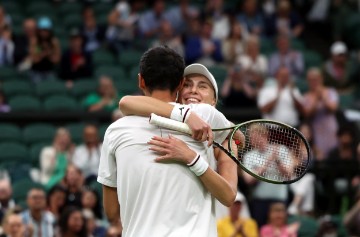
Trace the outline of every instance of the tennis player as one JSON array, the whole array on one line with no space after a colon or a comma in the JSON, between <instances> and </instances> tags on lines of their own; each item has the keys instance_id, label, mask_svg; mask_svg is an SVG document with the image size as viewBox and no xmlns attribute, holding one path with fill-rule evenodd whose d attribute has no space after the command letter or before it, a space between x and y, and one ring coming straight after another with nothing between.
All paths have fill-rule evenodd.
<instances>
[{"instance_id":1,"label":"tennis player","mask_svg":"<svg viewBox=\"0 0 360 237\"><path fill-rule=\"evenodd\" d=\"M104 204L105 211L110 221L115 222L121 216L123 228L122 236L128 237L151 236L159 237L164 236L217 236L215 219L211 195L202 183L211 183L219 189L224 188L218 174L211 169L206 161L207 142L198 142L187 136L176 132L150 125L147 118L136 116L127 116L111 124L105 134L99 168L98 181L103 184ZM182 58L171 49L164 47L156 47L145 52L140 61L139 86L146 96L156 98L165 102L174 102L177 94L183 83L184 62ZM177 104L169 105L172 109L170 117L187 123L192 126L205 128L203 132L197 133L195 138L204 141L209 134L211 139L210 127L227 127L231 124L224 116L210 105L202 104L187 106ZM186 143L197 154L185 165L176 161L168 164L155 161L159 154L150 150L148 144L153 136L167 137L171 134ZM227 131L214 134L214 140L221 143L227 138ZM195 119L197 116L191 111L195 111L210 125L205 125Z\"/></svg>"},{"instance_id":2,"label":"tennis player","mask_svg":"<svg viewBox=\"0 0 360 237\"><path fill-rule=\"evenodd\" d=\"M183 104L191 104L206 103L215 106L218 100L218 87L215 79L206 67L201 64L196 63L186 67L184 71L185 82L183 87L180 91L178 100ZM217 148L209 147L208 152L207 161L212 169L218 172L221 177L226 181L225 185L228 187L224 193L224 189L212 189L213 185L205 186L214 197L224 205L228 207L232 205L237 192L237 165L223 152ZM120 109L126 115L140 115L145 114L149 116L151 112L156 113L164 113L167 107L167 104L159 100L153 98L141 96L127 96L122 98L119 103ZM167 159L176 159L185 162L187 158L184 156L193 154L187 149L190 149L184 142L174 137L155 137L148 143L157 151ZM223 142L222 146L226 148L229 146L227 140ZM144 100L149 101L144 104ZM152 110L156 106L156 111ZM152 106L148 106L150 103Z\"/></svg>"}]
</instances>

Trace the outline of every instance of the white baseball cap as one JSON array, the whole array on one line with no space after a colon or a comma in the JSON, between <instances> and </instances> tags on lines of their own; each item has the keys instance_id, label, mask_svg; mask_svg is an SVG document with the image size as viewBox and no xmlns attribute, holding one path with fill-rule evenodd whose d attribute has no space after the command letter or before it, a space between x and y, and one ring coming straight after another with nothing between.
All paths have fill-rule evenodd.
<instances>
[{"instance_id":1,"label":"white baseball cap","mask_svg":"<svg viewBox=\"0 0 360 237\"><path fill-rule=\"evenodd\" d=\"M234 202L244 202L245 200L245 198L243 194L239 192L238 191L235 199Z\"/></svg>"},{"instance_id":2,"label":"white baseball cap","mask_svg":"<svg viewBox=\"0 0 360 237\"><path fill-rule=\"evenodd\" d=\"M196 63L195 63L186 67L184 71L184 76L186 76L192 74L199 74L204 76L209 80L213 87L215 91L216 102L217 100L218 102L218 87L216 81L214 77L210 72L204 65Z\"/></svg>"},{"instance_id":3,"label":"white baseball cap","mask_svg":"<svg viewBox=\"0 0 360 237\"><path fill-rule=\"evenodd\" d=\"M347 46L345 45L346 44L340 41L338 41L333 43L330 50L332 55L336 55L343 54L347 53Z\"/></svg>"}]
</instances>

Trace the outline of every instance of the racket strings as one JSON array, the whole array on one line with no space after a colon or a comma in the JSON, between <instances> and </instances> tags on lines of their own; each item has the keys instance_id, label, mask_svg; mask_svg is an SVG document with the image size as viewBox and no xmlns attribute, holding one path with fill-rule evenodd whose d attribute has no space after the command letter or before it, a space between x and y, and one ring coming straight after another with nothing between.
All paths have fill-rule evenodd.
<instances>
[{"instance_id":1,"label":"racket strings","mask_svg":"<svg viewBox=\"0 0 360 237\"><path fill-rule=\"evenodd\" d=\"M238 158L245 168L259 176L266 179L280 182L285 181L293 180L301 176L306 171L308 156L305 142L300 137L293 129L276 124L268 123L251 123L244 127L239 128L243 133L245 137L245 144L244 148L237 146Z\"/></svg>"}]
</instances>

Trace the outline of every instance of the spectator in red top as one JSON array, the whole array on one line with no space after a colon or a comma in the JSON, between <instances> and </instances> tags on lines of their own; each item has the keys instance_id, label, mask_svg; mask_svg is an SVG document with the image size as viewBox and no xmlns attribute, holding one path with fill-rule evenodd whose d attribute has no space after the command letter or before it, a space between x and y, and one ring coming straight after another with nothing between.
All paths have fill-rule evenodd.
<instances>
[{"instance_id":1,"label":"spectator in red top","mask_svg":"<svg viewBox=\"0 0 360 237\"><path fill-rule=\"evenodd\" d=\"M72 87L73 81L79 78L88 77L92 77L92 68L93 68L91 55L88 52L84 51L83 44L83 38L80 33L78 29L73 29L70 34L70 43L69 48L63 54L61 62L60 77L67 81L67 87Z\"/></svg>"}]
</instances>

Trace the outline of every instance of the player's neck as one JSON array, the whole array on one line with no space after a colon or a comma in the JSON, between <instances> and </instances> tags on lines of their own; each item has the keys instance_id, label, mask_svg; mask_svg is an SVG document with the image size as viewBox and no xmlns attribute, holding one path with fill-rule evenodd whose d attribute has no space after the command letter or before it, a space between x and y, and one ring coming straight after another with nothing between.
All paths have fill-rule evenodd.
<instances>
[{"instance_id":1,"label":"player's neck","mask_svg":"<svg viewBox=\"0 0 360 237\"><path fill-rule=\"evenodd\" d=\"M149 96L150 96L157 99L162 101L165 102L175 102L176 98L176 94L173 94L169 91L155 90L157 91L153 91Z\"/></svg>"}]
</instances>

